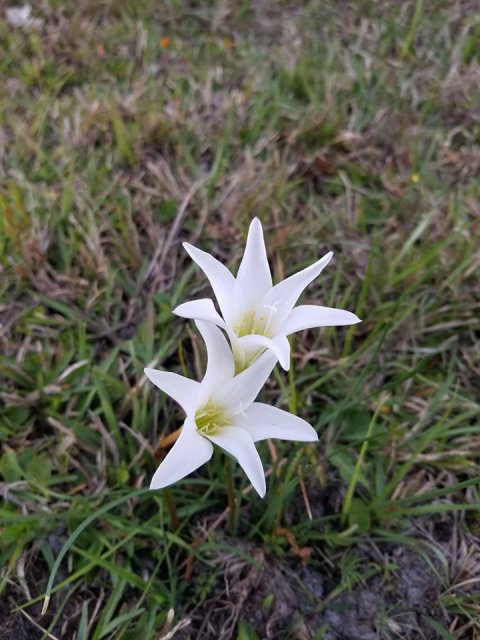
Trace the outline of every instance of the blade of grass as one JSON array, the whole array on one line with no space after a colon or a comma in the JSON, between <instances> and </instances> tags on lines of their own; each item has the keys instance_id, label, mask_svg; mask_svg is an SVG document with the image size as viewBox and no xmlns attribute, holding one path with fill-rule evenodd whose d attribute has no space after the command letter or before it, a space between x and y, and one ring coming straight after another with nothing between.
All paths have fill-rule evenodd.
<instances>
[{"instance_id":1,"label":"blade of grass","mask_svg":"<svg viewBox=\"0 0 480 640\"><path fill-rule=\"evenodd\" d=\"M358 483L361 470L368 448L371 437L379 414L386 401L386 395L382 395L368 426L365 439L362 444L352 477L349 483L342 506L342 510L343 522L349 514L355 490Z\"/></svg>"}]
</instances>

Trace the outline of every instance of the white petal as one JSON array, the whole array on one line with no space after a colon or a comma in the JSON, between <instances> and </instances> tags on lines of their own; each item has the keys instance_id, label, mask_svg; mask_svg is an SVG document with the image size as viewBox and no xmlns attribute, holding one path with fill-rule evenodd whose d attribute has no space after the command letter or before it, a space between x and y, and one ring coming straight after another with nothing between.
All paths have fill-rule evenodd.
<instances>
[{"instance_id":1,"label":"white petal","mask_svg":"<svg viewBox=\"0 0 480 640\"><path fill-rule=\"evenodd\" d=\"M150 484L150 489L159 489L170 485L188 475L212 458L213 446L207 439L198 433L191 419L187 419L178 439L155 473Z\"/></svg>"},{"instance_id":2,"label":"white petal","mask_svg":"<svg viewBox=\"0 0 480 640\"><path fill-rule=\"evenodd\" d=\"M228 426L222 428L218 433L212 436L208 436L210 440L219 446L234 457L242 467L253 486L260 496L264 497L266 490L265 478L262 463L252 439L244 429Z\"/></svg>"},{"instance_id":3,"label":"white petal","mask_svg":"<svg viewBox=\"0 0 480 640\"><path fill-rule=\"evenodd\" d=\"M269 376L277 360L274 354L269 349L246 369L240 373L227 383L219 390L217 399L229 410L231 415L244 412L253 402Z\"/></svg>"},{"instance_id":4,"label":"white petal","mask_svg":"<svg viewBox=\"0 0 480 640\"><path fill-rule=\"evenodd\" d=\"M181 317L186 318L210 322L218 326L224 326L224 321L218 313L215 308L212 300L206 298L191 301L181 304L174 309L173 313Z\"/></svg>"},{"instance_id":5,"label":"white petal","mask_svg":"<svg viewBox=\"0 0 480 640\"><path fill-rule=\"evenodd\" d=\"M272 280L264 240L262 226L258 218L254 218L250 225L245 251L238 272L236 280L236 296L243 296L242 306L247 308L257 305L272 287Z\"/></svg>"},{"instance_id":6,"label":"white petal","mask_svg":"<svg viewBox=\"0 0 480 640\"><path fill-rule=\"evenodd\" d=\"M235 279L228 269L211 255L187 243L183 243L184 247L191 257L203 271L208 279L214 292L223 315L227 321L230 310L233 292L235 284Z\"/></svg>"},{"instance_id":7,"label":"white petal","mask_svg":"<svg viewBox=\"0 0 480 640\"><path fill-rule=\"evenodd\" d=\"M198 403L200 387L200 383L177 374L148 368L144 368L144 372L151 382L175 400L184 410L188 414L195 410Z\"/></svg>"},{"instance_id":8,"label":"white petal","mask_svg":"<svg viewBox=\"0 0 480 640\"><path fill-rule=\"evenodd\" d=\"M284 370L289 370L290 366L290 346L286 335L281 335L272 339L261 335L253 334L237 338L237 343L250 352L262 347L272 351Z\"/></svg>"},{"instance_id":9,"label":"white petal","mask_svg":"<svg viewBox=\"0 0 480 640\"><path fill-rule=\"evenodd\" d=\"M248 432L252 438L254 442L269 438L276 438L284 440L291 440L309 442L313 442L318 440L318 435L312 426L304 420L288 412L272 406L255 402L251 406L243 416L237 416L235 419L235 426L242 428Z\"/></svg>"},{"instance_id":10,"label":"white petal","mask_svg":"<svg viewBox=\"0 0 480 640\"><path fill-rule=\"evenodd\" d=\"M234 375L235 365L232 352L228 343L221 330L214 325L208 322L197 321L196 324L205 342L207 351L207 369L202 383L202 387L207 393L232 379Z\"/></svg>"},{"instance_id":11,"label":"white petal","mask_svg":"<svg viewBox=\"0 0 480 640\"><path fill-rule=\"evenodd\" d=\"M285 324L282 329L282 332L288 335L301 330L315 327L328 326L341 326L355 324L362 321L356 315L348 311L339 309L312 305L300 305L292 310Z\"/></svg>"},{"instance_id":12,"label":"white petal","mask_svg":"<svg viewBox=\"0 0 480 640\"><path fill-rule=\"evenodd\" d=\"M264 305L271 305L277 309L277 313L274 315L272 325L278 329L287 319L288 315L295 305L303 291L321 272L331 260L333 253L329 252L317 262L310 266L296 273L274 286L264 299Z\"/></svg>"},{"instance_id":13,"label":"white petal","mask_svg":"<svg viewBox=\"0 0 480 640\"><path fill-rule=\"evenodd\" d=\"M31 20L30 16L31 10L31 6L27 4L21 7L13 7L5 10L7 22L13 26L27 26Z\"/></svg>"}]
</instances>

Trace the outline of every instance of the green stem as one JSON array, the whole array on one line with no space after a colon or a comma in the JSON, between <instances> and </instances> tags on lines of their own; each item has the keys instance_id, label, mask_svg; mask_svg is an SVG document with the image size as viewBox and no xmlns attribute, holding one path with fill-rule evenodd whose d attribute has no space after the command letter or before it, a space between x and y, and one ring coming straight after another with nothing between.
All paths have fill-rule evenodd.
<instances>
[{"instance_id":1,"label":"green stem","mask_svg":"<svg viewBox=\"0 0 480 640\"><path fill-rule=\"evenodd\" d=\"M169 488L165 488L164 491L165 498L167 510L169 514L171 520L172 528L174 529L178 529L180 524L177 513L173 497Z\"/></svg>"},{"instance_id":2,"label":"green stem","mask_svg":"<svg viewBox=\"0 0 480 640\"><path fill-rule=\"evenodd\" d=\"M236 505L234 492L233 475L231 461L227 456L226 461L225 467L227 490L227 495L229 511L229 525L230 533L233 535L235 531L236 517Z\"/></svg>"}]
</instances>

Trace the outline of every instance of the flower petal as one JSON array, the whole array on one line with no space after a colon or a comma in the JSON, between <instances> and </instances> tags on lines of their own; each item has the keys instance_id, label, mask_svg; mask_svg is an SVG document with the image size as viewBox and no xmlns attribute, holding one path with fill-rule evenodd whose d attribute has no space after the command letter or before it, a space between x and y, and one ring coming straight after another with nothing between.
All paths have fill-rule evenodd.
<instances>
[{"instance_id":1,"label":"flower petal","mask_svg":"<svg viewBox=\"0 0 480 640\"><path fill-rule=\"evenodd\" d=\"M234 376L235 365L232 352L225 337L219 328L209 322L197 321L196 324L205 342L207 353L207 367L205 375L202 381L202 386L208 394L212 390L224 384Z\"/></svg>"},{"instance_id":2,"label":"flower petal","mask_svg":"<svg viewBox=\"0 0 480 640\"><path fill-rule=\"evenodd\" d=\"M269 349L255 361L246 369L237 375L231 380L221 387L218 393L218 401L229 410L231 416L244 412L253 402L261 389L264 385L277 361L275 356Z\"/></svg>"},{"instance_id":3,"label":"flower petal","mask_svg":"<svg viewBox=\"0 0 480 640\"><path fill-rule=\"evenodd\" d=\"M264 306L271 306L277 309L277 313L273 316L272 326L278 330L284 323L303 291L321 272L331 260L333 253L329 252L318 261L312 265L296 273L275 285L272 290L268 293L264 300Z\"/></svg>"},{"instance_id":4,"label":"flower petal","mask_svg":"<svg viewBox=\"0 0 480 640\"><path fill-rule=\"evenodd\" d=\"M180 317L198 320L203 320L223 327L225 324L223 320L216 310L211 299L204 298L187 302L179 305L172 312Z\"/></svg>"},{"instance_id":5,"label":"flower petal","mask_svg":"<svg viewBox=\"0 0 480 640\"><path fill-rule=\"evenodd\" d=\"M189 379L174 373L157 370L145 367L144 372L151 382L175 400L184 410L188 414L195 410L198 403L200 387L200 383Z\"/></svg>"},{"instance_id":6,"label":"flower petal","mask_svg":"<svg viewBox=\"0 0 480 640\"><path fill-rule=\"evenodd\" d=\"M194 425L191 419L187 419L178 439L155 473L150 484L150 490L159 489L170 485L188 475L212 458L213 446L207 439L199 434Z\"/></svg>"},{"instance_id":7,"label":"flower petal","mask_svg":"<svg viewBox=\"0 0 480 640\"><path fill-rule=\"evenodd\" d=\"M251 405L244 415L240 415L235 418L235 426L242 428L249 433L254 442L269 438L276 438L284 440L292 440L308 442L313 442L318 440L318 435L312 426L304 420L288 412L272 406L256 402Z\"/></svg>"},{"instance_id":8,"label":"flower petal","mask_svg":"<svg viewBox=\"0 0 480 640\"><path fill-rule=\"evenodd\" d=\"M185 249L196 263L203 271L208 279L214 292L224 318L228 321L235 281L234 277L227 268L211 255L187 243L182 243Z\"/></svg>"},{"instance_id":9,"label":"flower petal","mask_svg":"<svg viewBox=\"0 0 480 640\"><path fill-rule=\"evenodd\" d=\"M250 224L247 241L243 257L237 273L236 284L236 294L243 297L242 306L247 309L258 304L272 287L272 279L265 246L261 222L258 218L254 218Z\"/></svg>"},{"instance_id":10,"label":"flower petal","mask_svg":"<svg viewBox=\"0 0 480 640\"><path fill-rule=\"evenodd\" d=\"M255 350L255 349L264 348L271 350L284 370L289 370L290 366L290 345L285 335L278 336L272 339L265 336L254 334L250 334L237 339L236 344L241 346L251 352Z\"/></svg>"},{"instance_id":11,"label":"flower petal","mask_svg":"<svg viewBox=\"0 0 480 640\"><path fill-rule=\"evenodd\" d=\"M288 335L301 330L315 327L328 326L341 326L355 324L361 321L355 314L345 310L313 305L300 305L292 310L282 329L282 333Z\"/></svg>"},{"instance_id":12,"label":"flower petal","mask_svg":"<svg viewBox=\"0 0 480 640\"><path fill-rule=\"evenodd\" d=\"M242 429L232 426L228 426L223 428L216 434L208 437L212 441L234 457L242 467L254 488L259 493L260 497L264 497L266 490L265 478L262 463L252 439L247 432Z\"/></svg>"}]
</instances>

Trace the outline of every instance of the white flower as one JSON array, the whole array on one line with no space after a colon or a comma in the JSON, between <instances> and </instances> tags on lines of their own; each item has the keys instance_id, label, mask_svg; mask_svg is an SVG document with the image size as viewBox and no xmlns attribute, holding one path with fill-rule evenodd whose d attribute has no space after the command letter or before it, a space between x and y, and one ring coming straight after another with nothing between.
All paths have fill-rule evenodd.
<instances>
[{"instance_id":1,"label":"white flower","mask_svg":"<svg viewBox=\"0 0 480 640\"><path fill-rule=\"evenodd\" d=\"M41 19L35 19L31 17L31 6L28 4L20 7L13 7L6 9L5 13L7 22L12 26L21 27L26 27L33 26L37 27L41 25Z\"/></svg>"},{"instance_id":2,"label":"white flower","mask_svg":"<svg viewBox=\"0 0 480 640\"><path fill-rule=\"evenodd\" d=\"M256 217L250 225L245 252L236 277L223 265L211 255L187 243L183 245L187 252L203 271L210 282L223 317L218 314L211 299L194 300L180 305L173 312L182 317L204 320L216 324L227 332L235 358L237 370L245 369L267 348L273 352L284 369L288 371L290 364L290 348L287 336L302 329L324 326L350 325L361 321L355 314L344 310L313 305L295 305L306 286L312 282L329 262L334 253L329 253L312 265L298 272L273 286L260 221Z\"/></svg>"},{"instance_id":3,"label":"white flower","mask_svg":"<svg viewBox=\"0 0 480 640\"><path fill-rule=\"evenodd\" d=\"M278 438L286 440L315 441L319 438L312 426L302 419L277 408L254 401L276 363L276 358L270 351L266 351L247 369L238 375L234 375L235 364L231 350L222 332L211 323L198 321L197 325L206 343L208 360L206 373L201 383L183 377L177 374L146 368L145 373L153 383L180 404L186 414L185 423L178 439L153 476L150 489L158 489L170 485L191 473L211 458L215 443L239 462L253 486L262 498L265 494L266 488L263 467L254 442L268 438Z\"/></svg>"}]
</instances>

